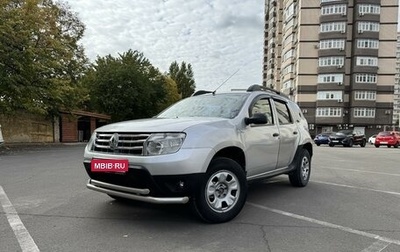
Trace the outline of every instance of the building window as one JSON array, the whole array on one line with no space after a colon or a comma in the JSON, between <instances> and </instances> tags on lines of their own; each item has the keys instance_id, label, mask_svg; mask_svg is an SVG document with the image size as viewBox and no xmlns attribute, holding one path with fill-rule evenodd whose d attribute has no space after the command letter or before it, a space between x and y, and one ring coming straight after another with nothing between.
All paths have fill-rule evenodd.
<instances>
[{"instance_id":1,"label":"building window","mask_svg":"<svg viewBox=\"0 0 400 252\"><path fill-rule=\"evenodd\" d=\"M320 58L319 59L319 65L320 67L331 66L340 66L340 67L344 65L344 57L322 57Z\"/></svg>"},{"instance_id":2,"label":"building window","mask_svg":"<svg viewBox=\"0 0 400 252\"><path fill-rule=\"evenodd\" d=\"M285 53L284 52L283 58L283 62L292 57L293 57L293 49L290 50Z\"/></svg>"},{"instance_id":3,"label":"building window","mask_svg":"<svg viewBox=\"0 0 400 252\"><path fill-rule=\"evenodd\" d=\"M343 39L333 39L329 40L321 40L319 45L319 49L344 49L345 45L345 40Z\"/></svg>"},{"instance_id":4,"label":"building window","mask_svg":"<svg viewBox=\"0 0 400 252\"><path fill-rule=\"evenodd\" d=\"M342 92L340 91L320 91L318 92L317 93L317 100L335 100L342 101Z\"/></svg>"},{"instance_id":5,"label":"building window","mask_svg":"<svg viewBox=\"0 0 400 252\"><path fill-rule=\"evenodd\" d=\"M341 14L345 15L346 14L347 6L343 4L339 5L335 5L323 6L321 9L321 15Z\"/></svg>"},{"instance_id":6,"label":"building window","mask_svg":"<svg viewBox=\"0 0 400 252\"><path fill-rule=\"evenodd\" d=\"M358 39L357 42L357 48L361 48L378 49L379 47L379 40L369 39Z\"/></svg>"},{"instance_id":7,"label":"building window","mask_svg":"<svg viewBox=\"0 0 400 252\"><path fill-rule=\"evenodd\" d=\"M355 77L355 82L358 83L377 83L377 75L375 74L356 74Z\"/></svg>"},{"instance_id":8,"label":"building window","mask_svg":"<svg viewBox=\"0 0 400 252\"><path fill-rule=\"evenodd\" d=\"M343 74L321 74L319 75L318 76L318 83L343 83Z\"/></svg>"},{"instance_id":9,"label":"building window","mask_svg":"<svg viewBox=\"0 0 400 252\"><path fill-rule=\"evenodd\" d=\"M292 3L284 10L284 21L288 21L293 15L294 17L295 11L295 5L296 4Z\"/></svg>"},{"instance_id":10,"label":"building window","mask_svg":"<svg viewBox=\"0 0 400 252\"><path fill-rule=\"evenodd\" d=\"M285 81L283 84L283 89L289 89L293 87L293 83L292 85L293 81L291 80L287 80L289 81Z\"/></svg>"},{"instance_id":11,"label":"building window","mask_svg":"<svg viewBox=\"0 0 400 252\"><path fill-rule=\"evenodd\" d=\"M354 94L355 101L356 100L372 100L372 101L376 100L376 91L356 91Z\"/></svg>"},{"instance_id":12,"label":"building window","mask_svg":"<svg viewBox=\"0 0 400 252\"><path fill-rule=\"evenodd\" d=\"M342 110L341 108L329 107L326 107L322 108L317 108L316 112L316 116L319 117L340 117L342 114Z\"/></svg>"},{"instance_id":13,"label":"building window","mask_svg":"<svg viewBox=\"0 0 400 252\"><path fill-rule=\"evenodd\" d=\"M379 23L375 22L359 22L358 25L358 32L360 33L366 31L375 32L379 32Z\"/></svg>"},{"instance_id":14,"label":"building window","mask_svg":"<svg viewBox=\"0 0 400 252\"><path fill-rule=\"evenodd\" d=\"M285 38L283 42L283 46L285 46L289 44L289 43L293 43L293 38L294 38L293 34L291 34Z\"/></svg>"},{"instance_id":15,"label":"building window","mask_svg":"<svg viewBox=\"0 0 400 252\"><path fill-rule=\"evenodd\" d=\"M375 109L373 108L355 108L354 111L354 117L359 117L370 118L374 118L375 116Z\"/></svg>"},{"instance_id":16,"label":"building window","mask_svg":"<svg viewBox=\"0 0 400 252\"><path fill-rule=\"evenodd\" d=\"M282 74L285 75L289 73L292 73L293 71L293 64L291 64L287 66L282 70Z\"/></svg>"},{"instance_id":17,"label":"building window","mask_svg":"<svg viewBox=\"0 0 400 252\"><path fill-rule=\"evenodd\" d=\"M334 22L330 23L322 23L320 26L320 31L321 33L328 32L343 32L343 34L346 30L346 22Z\"/></svg>"},{"instance_id":18,"label":"building window","mask_svg":"<svg viewBox=\"0 0 400 252\"><path fill-rule=\"evenodd\" d=\"M359 14L363 15L364 14L380 14L380 7L379 5L369 4L360 4L358 7Z\"/></svg>"},{"instance_id":19,"label":"building window","mask_svg":"<svg viewBox=\"0 0 400 252\"><path fill-rule=\"evenodd\" d=\"M378 66L378 58L376 57L356 57L356 65L359 66Z\"/></svg>"}]
</instances>

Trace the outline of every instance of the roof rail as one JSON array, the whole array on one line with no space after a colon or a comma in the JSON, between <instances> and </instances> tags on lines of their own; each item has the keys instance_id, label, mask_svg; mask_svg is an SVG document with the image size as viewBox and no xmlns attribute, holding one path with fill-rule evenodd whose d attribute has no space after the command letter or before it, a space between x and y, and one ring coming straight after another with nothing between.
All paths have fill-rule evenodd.
<instances>
[{"instance_id":1,"label":"roof rail","mask_svg":"<svg viewBox=\"0 0 400 252\"><path fill-rule=\"evenodd\" d=\"M274 89L259 85L255 84L256 85L251 85L247 90L247 92L260 91L267 91L272 92L279 95L283 96L287 98L287 95L283 93L281 93L281 92Z\"/></svg>"},{"instance_id":2,"label":"roof rail","mask_svg":"<svg viewBox=\"0 0 400 252\"><path fill-rule=\"evenodd\" d=\"M196 92L192 94L192 96L196 96L205 94L210 93L215 93L213 91L199 90L197 91Z\"/></svg>"}]
</instances>

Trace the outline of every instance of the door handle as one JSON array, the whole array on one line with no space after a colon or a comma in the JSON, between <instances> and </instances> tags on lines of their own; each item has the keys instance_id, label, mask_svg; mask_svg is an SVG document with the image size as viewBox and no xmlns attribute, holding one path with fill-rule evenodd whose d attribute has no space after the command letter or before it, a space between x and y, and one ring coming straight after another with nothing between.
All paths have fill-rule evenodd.
<instances>
[{"instance_id":1,"label":"door handle","mask_svg":"<svg viewBox=\"0 0 400 252\"><path fill-rule=\"evenodd\" d=\"M279 133L275 133L274 132L273 137L278 137L279 135Z\"/></svg>"}]
</instances>

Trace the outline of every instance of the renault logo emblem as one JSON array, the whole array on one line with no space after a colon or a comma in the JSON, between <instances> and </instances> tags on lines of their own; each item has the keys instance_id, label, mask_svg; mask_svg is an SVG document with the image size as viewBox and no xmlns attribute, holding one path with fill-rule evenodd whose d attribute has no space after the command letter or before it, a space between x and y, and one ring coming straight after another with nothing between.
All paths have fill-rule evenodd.
<instances>
[{"instance_id":1,"label":"renault logo emblem","mask_svg":"<svg viewBox=\"0 0 400 252\"><path fill-rule=\"evenodd\" d=\"M109 141L109 145L112 150L114 150L118 148L118 145L119 137L118 133L114 133L111 137Z\"/></svg>"}]
</instances>

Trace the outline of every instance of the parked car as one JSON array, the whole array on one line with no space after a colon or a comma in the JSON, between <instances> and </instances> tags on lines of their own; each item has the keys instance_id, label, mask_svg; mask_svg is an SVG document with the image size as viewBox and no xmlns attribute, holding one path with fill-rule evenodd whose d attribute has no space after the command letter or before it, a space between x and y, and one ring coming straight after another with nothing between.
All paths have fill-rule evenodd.
<instances>
[{"instance_id":1,"label":"parked car","mask_svg":"<svg viewBox=\"0 0 400 252\"><path fill-rule=\"evenodd\" d=\"M341 130L329 136L329 146L333 147L336 145L342 145L346 147L351 147L354 145L360 145L361 147L365 147L366 145L366 138L364 134L358 131L354 131L353 129L347 129L345 130Z\"/></svg>"},{"instance_id":2,"label":"parked car","mask_svg":"<svg viewBox=\"0 0 400 252\"><path fill-rule=\"evenodd\" d=\"M4 141L1 128L1 124L0 126L0 146L4 144Z\"/></svg>"},{"instance_id":3,"label":"parked car","mask_svg":"<svg viewBox=\"0 0 400 252\"><path fill-rule=\"evenodd\" d=\"M318 146L320 146L322 144L329 144L329 137L330 135L336 133L334 132L322 132L324 133L317 134L314 139L314 143Z\"/></svg>"},{"instance_id":4,"label":"parked car","mask_svg":"<svg viewBox=\"0 0 400 252\"><path fill-rule=\"evenodd\" d=\"M392 145L394 148L398 148L400 144L400 132L394 131L382 131L384 132L380 132L377 136L374 143L375 147L379 148L382 145L386 145L389 149Z\"/></svg>"},{"instance_id":5,"label":"parked car","mask_svg":"<svg viewBox=\"0 0 400 252\"><path fill-rule=\"evenodd\" d=\"M206 222L218 223L231 220L240 212L245 203L247 195L247 183L283 174L288 175L290 183L298 188L306 186L310 177L313 148L307 122L298 105L277 91L253 84L247 91L219 93L207 92L186 98L173 105L153 118L128 121L104 126L95 130L84 151L84 167L90 178L87 183L87 188L107 194L115 199L128 199L160 204L185 204L191 201L195 213Z\"/></svg>"},{"instance_id":6,"label":"parked car","mask_svg":"<svg viewBox=\"0 0 400 252\"><path fill-rule=\"evenodd\" d=\"M371 136L370 136L368 140L368 143L372 145L376 144L375 143L375 140L377 135L375 134Z\"/></svg>"}]
</instances>

